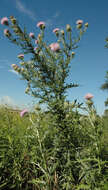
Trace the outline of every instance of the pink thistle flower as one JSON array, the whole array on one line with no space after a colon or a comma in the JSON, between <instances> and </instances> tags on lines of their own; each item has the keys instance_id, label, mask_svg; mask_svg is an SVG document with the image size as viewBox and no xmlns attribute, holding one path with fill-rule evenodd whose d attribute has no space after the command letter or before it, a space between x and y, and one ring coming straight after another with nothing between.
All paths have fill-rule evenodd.
<instances>
[{"instance_id":1,"label":"pink thistle flower","mask_svg":"<svg viewBox=\"0 0 108 190\"><path fill-rule=\"evenodd\" d=\"M30 32L29 35L30 38L34 38L34 36L35 38L34 33Z\"/></svg>"},{"instance_id":2,"label":"pink thistle flower","mask_svg":"<svg viewBox=\"0 0 108 190\"><path fill-rule=\"evenodd\" d=\"M9 25L8 18L7 17L3 17L1 20L1 24L4 25Z\"/></svg>"},{"instance_id":3,"label":"pink thistle flower","mask_svg":"<svg viewBox=\"0 0 108 190\"><path fill-rule=\"evenodd\" d=\"M82 24L81 25L83 24L83 20L78 20L77 19L76 24L78 25Z\"/></svg>"},{"instance_id":4,"label":"pink thistle flower","mask_svg":"<svg viewBox=\"0 0 108 190\"><path fill-rule=\"evenodd\" d=\"M19 54L18 57L19 59L23 59L24 58L24 54Z\"/></svg>"},{"instance_id":5,"label":"pink thistle flower","mask_svg":"<svg viewBox=\"0 0 108 190\"><path fill-rule=\"evenodd\" d=\"M50 47L52 51L56 52L56 51L60 50L60 45L57 43L54 43L50 44L49 48Z\"/></svg>"},{"instance_id":6,"label":"pink thistle flower","mask_svg":"<svg viewBox=\"0 0 108 190\"><path fill-rule=\"evenodd\" d=\"M35 44L38 44L38 40L35 40Z\"/></svg>"},{"instance_id":7,"label":"pink thistle flower","mask_svg":"<svg viewBox=\"0 0 108 190\"><path fill-rule=\"evenodd\" d=\"M9 32L9 30L8 29L4 29L4 34L10 33Z\"/></svg>"},{"instance_id":8,"label":"pink thistle flower","mask_svg":"<svg viewBox=\"0 0 108 190\"><path fill-rule=\"evenodd\" d=\"M37 23L37 27L43 28L44 26L45 28L45 22L41 21Z\"/></svg>"},{"instance_id":9,"label":"pink thistle flower","mask_svg":"<svg viewBox=\"0 0 108 190\"><path fill-rule=\"evenodd\" d=\"M20 113L20 117L24 117L23 116L28 113L28 110L26 109L22 110Z\"/></svg>"},{"instance_id":10,"label":"pink thistle flower","mask_svg":"<svg viewBox=\"0 0 108 190\"><path fill-rule=\"evenodd\" d=\"M11 34L9 30L8 29L4 29L4 35L8 37L12 35Z\"/></svg>"},{"instance_id":11,"label":"pink thistle flower","mask_svg":"<svg viewBox=\"0 0 108 190\"><path fill-rule=\"evenodd\" d=\"M53 31L53 33L55 33L59 31L59 28L55 28Z\"/></svg>"},{"instance_id":12,"label":"pink thistle flower","mask_svg":"<svg viewBox=\"0 0 108 190\"><path fill-rule=\"evenodd\" d=\"M35 47L34 50L35 51L39 48L37 47Z\"/></svg>"},{"instance_id":13,"label":"pink thistle flower","mask_svg":"<svg viewBox=\"0 0 108 190\"><path fill-rule=\"evenodd\" d=\"M88 93L89 94L86 94L84 98L87 100L91 100L94 96L92 94Z\"/></svg>"}]
</instances>

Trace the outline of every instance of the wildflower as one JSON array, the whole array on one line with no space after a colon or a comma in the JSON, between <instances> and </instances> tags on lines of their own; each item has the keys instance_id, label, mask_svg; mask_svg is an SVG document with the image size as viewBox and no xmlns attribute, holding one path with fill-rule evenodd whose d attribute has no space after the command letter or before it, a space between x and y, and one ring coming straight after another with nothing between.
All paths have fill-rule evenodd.
<instances>
[{"instance_id":1,"label":"wildflower","mask_svg":"<svg viewBox=\"0 0 108 190\"><path fill-rule=\"evenodd\" d=\"M34 50L35 51L39 48L37 47L35 47Z\"/></svg>"},{"instance_id":2,"label":"wildflower","mask_svg":"<svg viewBox=\"0 0 108 190\"><path fill-rule=\"evenodd\" d=\"M28 113L28 110L26 109L22 110L20 113L20 117L24 117L23 116Z\"/></svg>"},{"instance_id":3,"label":"wildflower","mask_svg":"<svg viewBox=\"0 0 108 190\"><path fill-rule=\"evenodd\" d=\"M24 54L20 54L17 56L19 59L23 59L24 58Z\"/></svg>"},{"instance_id":4,"label":"wildflower","mask_svg":"<svg viewBox=\"0 0 108 190\"><path fill-rule=\"evenodd\" d=\"M82 28L83 20L78 20L76 21L77 27L78 29Z\"/></svg>"},{"instance_id":5,"label":"wildflower","mask_svg":"<svg viewBox=\"0 0 108 190\"><path fill-rule=\"evenodd\" d=\"M11 35L10 31L7 29L4 30L4 35L8 37L12 36Z\"/></svg>"},{"instance_id":6,"label":"wildflower","mask_svg":"<svg viewBox=\"0 0 108 190\"><path fill-rule=\"evenodd\" d=\"M82 24L81 25L83 24L83 20L78 20L77 19L76 24L78 25Z\"/></svg>"},{"instance_id":7,"label":"wildflower","mask_svg":"<svg viewBox=\"0 0 108 190\"><path fill-rule=\"evenodd\" d=\"M50 47L52 51L56 52L56 51L60 50L60 45L57 43L54 43L50 44L49 48Z\"/></svg>"},{"instance_id":8,"label":"wildflower","mask_svg":"<svg viewBox=\"0 0 108 190\"><path fill-rule=\"evenodd\" d=\"M29 37L34 38L35 38L34 33L30 32L29 35Z\"/></svg>"},{"instance_id":9,"label":"wildflower","mask_svg":"<svg viewBox=\"0 0 108 190\"><path fill-rule=\"evenodd\" d=\"M3 17L1 20L1 24L4 25L9 25L8 20L8 18L7 17Z\"/></svg>"},{"instance_id":10,"label":"wildflower","mask_svg":"<svg viewBox=\"0 0 108 190\"><path fill-rule=\"evenodd\" d=\"M53 31L53 33L55 33L59 31L59 28L55 28Z\"/></svg>"},{"instance_id":11,"label":"wildflower","mask_svg":"<svg viewBox=\"0 0 108 190\"><path fill-rule=\"evenodd\" d=\"M91 100L94 96L92 94L88 93L89 94L86 94L84 98L87 100Z\"/></svg>"},{"instance_id":12,"label":"wildflower","mask_svg":"<svg viewBox=\"0 0 108 190\"><path fill-rule=\"evenodd\" d=\"M37 23L37 27L39 27L41 29L45 28L45 22L41 21Z\"/></svg>"},{"instance_id":13,"label":"wildflower","mask_svg":"<svg viewBox=\"0 0 108 190\"><path fill-rule=\"evenodd\" d=\"M38 44L38 40L35 40L35 44Z\"/></svg>"}]
</instances>

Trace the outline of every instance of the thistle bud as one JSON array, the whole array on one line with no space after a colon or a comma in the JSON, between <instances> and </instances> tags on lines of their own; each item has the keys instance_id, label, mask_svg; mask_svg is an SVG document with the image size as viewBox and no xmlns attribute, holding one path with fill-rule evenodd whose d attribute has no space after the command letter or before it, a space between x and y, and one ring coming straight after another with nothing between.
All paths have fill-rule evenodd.
<instances>
[{"instance_id":1,"label":"thistle bud","mask_svg":"<svg viewBox=\"0 0 108 190\"><path fill-rule=\"evenodd\" d=\"M88 107L92 107L93 103L93 101L91 100L87 100L86 103L88 106Z\"/></svg>"},{"instance_id":2,"label":"thistle bud","mask_svg":"<svg viewBox=\"0 0 108 190\"><path fill-rule=\"evenodd\" d=\"M28 86L25 91L25 92L27 95L30 90L30 88Z\"/></svg>"},{"instance_id":3,"label":"thistle bud","mask_svg":"<svg viewBox=\"0 0 108 190\"><path fill-rule=\"evenodd\" d=\"M21 68L21 72L24 72L26 70L23 68Z\"/></svg>"},{"instance_id":4,"label":"thistle bud","mask_svg":"<svg viewBox=\"0 0 108 190\"><path fill-rule=\"evenodd\" d=\"M21 66L25 65L25 62L20 62L20 65L23 65Z\"/></svg>"},{"instance_id":5,"label":"thistle bud","mask_svg":"<svg viewBox=\"0 0 108 190\"><path fill-rule=\"evenodd\" d=\"M88 23L85 23L85 27L88 27Z\"/></svg>"},{"instance_id":6,"label":"thistle bud","mask_svg":"<svg viewBox=\"0 0 108 190\"><path fill-rule=\"evenodd\" d=\"M107 42L108 42L108 37L104 40Z\"/></svg>"},{"instance_id":7,"label":"thistle bud","mask_svg":"<svg viewBox=\"0 0 108 190\"><path fill-rule=\"evenodd\" d=\"M70 25L68 24L67 23L66 28L67 32L70 32L72 30Z\"/></svg>"},{"instance_id":8,"label":"thistle bud","mask_svg":"<svg viewBox=\"0 0 108 190\"><path fill-rule=\"evenodd\" d=\"M37 43L35 42L40 43L42 39L42 37L40 33L37 38L37 41L34 42Z\"/></svg>"},{"instance_id":9,"label":"thistle bud","mask_svg":"<svg viewBox=\"0 0 108 190\"><path fill-rule=\"evenodd\" d=\"M77 27L77 29L81 29L82 28L82 24L78 24Z\"/></svg>"},{"instance_id":10,"label":"thistle bud","mask_svg":"<svg viewBox=\"0 0 108 190\"><path fill-rule=\"evenodd\" d=\"M13 29L16 34L20 33L19 29L16 27Z\"/></svg>"},{"instance_id":11,"label":"thistle bud","mask_svg":"<svg viewBox=\"0 0 108 190\"><path fill-rule=\"evenodd\" d=\"M71 108L74 108L75 106L75 102L72 102L71 104Z\"/></svg>"},{"instance_id":12,"label":"thistle bud","mask_svg":"<svg viewBox=\"0 0 108 190\"><path fill-rule=\"evenodd\" d=\"M39 33L38 37L39 41L41 39L41 35Z\"/></svg>"},{"instance_id":13,"label":"thistle bud","mask_svg":"<svg viewBox=\"0 0 108 190\"><path fill-rule=\"evenodd\" d=\"M10 19L13 19L14 17L15 16L10 16Z\"/></svg>"},{"instance_id":14,"label":"thistle bud","mask_svg":"<svg viewBox=\"0 0 108 190\"><path fill-rule=\"evenodd\" d=\"M75 52L72 52L72 57L76 56L75 55Z\"/></svg>"},{"instance_id":15,"label":"thistle bud","mask_svg":"<svg viewBox=\"0 0 108 190\"><path fill-rule=\"evenodd\" d=\"M61 34L64 35L65 34L63 29L62 31L61 29Z\"/></svg>"},{"instance_id":16,"label":"thistle bud","mask_svg":"<svg viewBox=\"0 0 108 190\"><path fill-rule=\"evenodd\" d=\"M39 105L38 104L35 106L35 110L40 111L41 109Z\"/></svg>"},{"instance_id":17,"label":"thistle bud","mask_svg":"<svg viewBox=\"0 0 108 190\"><path fill-rule=\"evenodd\" d=\"M53 31L53 33L55 33L58 38L59 34L59 28L55 28Z\"/></svg>"},{"instance_id":18,"label":"thistle bud","mask_svg":"<svg viewBox=\"0 0 108 190\"><path fill-rule=\"evenodd\" d=\"M19 67L15 64L13 64L11 65L14 70L16 71L18 68Z\"/></svg>"},{"instance_id":19,"label":"thistle bud","mask_svg":"<svg viewBox=\"0 0 108 190\"><path fill-rule=\"evenodd\" d=\"M20 72L21 70L22 69L18 67L17 70L17 72Z\"/></svg>"},{"instance_id":20,"label":"thistle bud","mask_svg":"<svg viewBox=\"0 0 108 190\"><path fill-rule=\"evenodd\" d=\"M12 23L12 24L16 24L16 21L15 17L11 16L10 15L10 19Z\"/></svg>"}]
</instances>

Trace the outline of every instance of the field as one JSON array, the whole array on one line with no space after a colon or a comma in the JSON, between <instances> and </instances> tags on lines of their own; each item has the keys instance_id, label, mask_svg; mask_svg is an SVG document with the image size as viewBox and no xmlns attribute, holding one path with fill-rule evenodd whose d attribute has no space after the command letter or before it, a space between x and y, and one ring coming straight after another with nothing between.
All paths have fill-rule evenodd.
<instances>
[{"instance_id":1,"label":"field","mask_svg":"<svg viewBox=\"0 0 108 190\"><path fill-rule=\"evenodd\" d=\"M31 32L28 34L24 26L23 30L14 16L10 16L8 20L7 16L1 19L1 24L8 26L9 30L4 28L4 35L14 44L20 47L22 53L18 54L19 64L11 64L12 70L16 74L20 75L21 79L26 81L26 86L25 93L37 99L39 104L40 105L30 112L26 109L22 110L14 110L12 108L1 106L0 111L0 189L3 190L60 190L108 190L108 116L107 112L102 116L98 115L92 99L95 96L89 93L85 95L85 103L78 103L76 98L72 103L66 100L68 89L80 86L71 80L67 82L71 68L71 62L76 53L73 51L79 46L79 42L86 31L88 27L88 23L84 23L83 20L77 20L75 36L73 36L73 30L70 24L66 24L65 30L63 30L56 28L52 31L56 37L56 41L52 43L47 42L44 37L46 25L45 22L41 21L37 23L37 27L40 31L37 37ZM103 91L108 89L108 83L106 79L106 83L102 87ZM42 104L46 104L46 111L39 107ZM26 54L30 54L30 60L27 61Z\"/></svg>"},{"instance_id":2,"label":"field","mask_svg":"<svg viewBox=\"0 0 108 190\"><path fill-rule=\"evenodd\" d=\"M92 126L88 119L89 116L84 117L77 112L70 112L67 116L69 128L63 131L58 131L57 126L55 128L55 123L54 118L51 117L50 112L44 112L40 109L34 110L34 112L26 114L24 117L20 117L19 112L15 112L11 110L6 107L1 107L0 110L0 189L7 190L14 189L29 190L27 189L40 190L59 190L57 189L75 190L79 189L83 190L87 189L92 190L98 190L96 189L104 190L108 190L108 163L108 117L99 117L98 115L95 121L96 127Z\"/></svg>"}]
</instances>

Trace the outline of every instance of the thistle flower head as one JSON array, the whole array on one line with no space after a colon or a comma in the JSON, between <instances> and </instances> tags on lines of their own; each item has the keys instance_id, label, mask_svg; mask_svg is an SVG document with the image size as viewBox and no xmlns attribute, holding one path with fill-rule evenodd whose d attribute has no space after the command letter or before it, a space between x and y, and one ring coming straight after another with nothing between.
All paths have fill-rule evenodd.
<instances>
[{"instance_id":1,"label":"thistle flower head","mask_svg":"<svg viewBox=\"0 0 108 190\"><path fill-rule=\"evenodd\" d=\"M8 29L4 29L4 35L8 37L12 36L11 35L10 31Z\"/></svg>"},{"instance_id":2,"label":"thistle flower head","mask_svg":"<svg viewBox=\"0 0 108 190\"><path fill-rule=\"evenodd\" d=\"M82 25L83 24L83 20L77 20L76 23L77 25L81 24Z\"/></svg>"},{"instance_id":3,"label":"thistle flower head","mask_svg":"<svg viewBox=\"0 0 108 190\"><path fill-rule=\"evenodd\" d=\"M59 28L55 28L53 31L53 33L55 33L59 31Z\"/></svg>"},{"instance_id":4,"label":"thistle flower head","mask_svg":"<svg viewBox=\"0 0 108 190\"><path fill-rule=\"evenodd\" d=\"M56 51L60 50L60 45L57 43L54 43L50 44L49 48L50 47L52 51L56 52Z\"/></svg>"},{"instance_id":5,"label":"thistle flower head","mask_svg":"<svg viewBox=\"0 0 108 190\"><path fill-rule=\"evenodd\" d=\"M37 47L35 47L34 50L35 51L39 48Z\"/></svg>"},{"instance_id":6,"label":"thistle flower head","mask_svg":"<svg viewBox=\"0 0 108 190\"><path fill-rule=\"evenodd\" d=\"M7 17L3 17L1 20L1 24L4 25L9 25L8 18Z\"/></svg>"},{"instance_id":7,"label":"thistle flower head","mask_svg":"<svg viewBox=\"0 0 108 190\"><path fill-rule=\"evenodd\" d=\"M34 33L30 32L29 35L30 38L35 38L35 37Z\"/></svg>"},{"instance_id":8,"label":"thistle flower head","mask_svg":"<svg viewBox=\"0 0 108 190\"><path fill-rule=\"evenodd\" d=\"M35 44L38 44L38 40L35 40Z\"/></svg>"},{"instance_id":9,"label":"thistle flower head","mask_svg":"<svg viewBox=\"0 0 108 190\"><path fill-rule=\"evenodd\" d=\"M24 54L19 54L17 57L20 59L24 59Z\"/></svg>"},{"instance_id":10,"label":"thistle flower head","mask_svg":"<svg viewBox=\"0 0 108 190\"><path fill-rule=\"evenodd\" d=\"M86 94L84 98L87 100L91 100L94 96L92 94L88 93L89 94Z\"/></svg>"},{"instance_id":11,"label":"thistle flower head","mask_svg":"<svg viewBox=\"0 0 108 190\"><path fill-rule=\"evenodd\" d=\"M20 117L24 117L23 116L28 113L28 110L26 109L22 110L20 113Z\"/></svg>"},{"instance_id":12,"label":"thistle flower head","mask_svg":"<svg viewBox=\"0 0 108 190\"><path fill-rule=\"evenodd\" d=\"M45 22L41 21L37 23L37 27L39 27L41 29L45 28Z\"/></svg>"}]
</instances>

